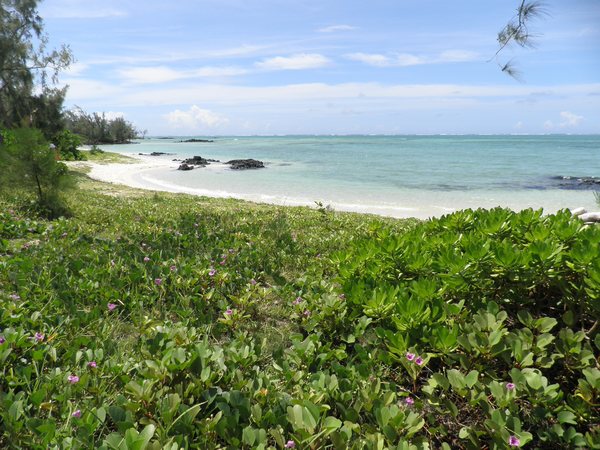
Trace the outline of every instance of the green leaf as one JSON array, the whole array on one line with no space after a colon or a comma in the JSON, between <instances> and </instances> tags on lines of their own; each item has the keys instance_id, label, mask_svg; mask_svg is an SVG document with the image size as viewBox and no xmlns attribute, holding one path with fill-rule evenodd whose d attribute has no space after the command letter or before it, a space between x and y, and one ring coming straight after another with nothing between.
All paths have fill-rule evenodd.
<instances>
[{"instance_id":1,"label":"green leaf","mask_svg":"<svg viewBox=\"0 0 600 450\"><path fill-rule=\"evenodd\" d=\"M568 411L562 411L557 414L557 417L558 421L562 424L566 423L568 424L577 425L576 416L572 412Z\"/></svg>"},{"instance_id":2,"label":"green leaf","mask_svg":"<svg viewBox=\"0 0 600 450\"><path fill-rule=\"evenodd\" d=\"M330 416L327 416L329 417L326 417L323 423L323 428L334 430L338 428L342 425L342 422L338 419L334 417Z\"/></svg>"}]
</instances>

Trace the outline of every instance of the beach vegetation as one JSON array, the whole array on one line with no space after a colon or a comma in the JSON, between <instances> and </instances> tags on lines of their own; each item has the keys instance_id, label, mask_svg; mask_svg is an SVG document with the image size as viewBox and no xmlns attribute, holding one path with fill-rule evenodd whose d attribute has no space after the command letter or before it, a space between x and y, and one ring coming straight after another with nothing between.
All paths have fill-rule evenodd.
<instances>
[{"instance_id":1,"label":"beach vegetation","mask_svg":"<svg viewBox=\"0 0 600 450\"><path fill-rule=\"evenodd\" d=\"M155 195L129 189L103 194L104 185L80 176L81 188L68 194L76 216L48 221L37 218L4 196L0 216L0 446L10 448L168 448L357 449L596 448L600 445L598 299L600 288L600 228L585 225L566 211L544 216L541 211L468 210L424 222L301 208L281 207L163 193Z\"/></svg>"},{"instance_id":2,"label":"beach vegetation","mask_svg":"<svg viewBox=\"0 0 600 450\"><path fill-rule=\"evenodd\" d=\"M11 193L20 198L31 206L39 213L48 218L54 218L69 214L62 192L67 188L73 186L72 179L65 165L57 161L57 153L49 144L41 131L33 128L21 128L3 132L0 147L0 165L2 169L0 176L0 190Z\"/></svg>"},{"instance_id":3,"label":"beach vegetation","mask_svg":"<svg viewBox=\"0 0 600 450\"><path fill-rule=\"evenodd\" d=\"M107 144L122 144L129 143L138 136L138 132L133 125L122 117L108 118L105 113L87 113L82 109L77 107L65 113L65 120L66 128L71 132L80 136L84 144L94 145Z\"/></svg>"},{"instance_id":4,"label":"beach vegetation","mask_svg":"<svg viewBox=\"0 0 600 450\"><path fill-rule=\"evenodd\" d=\"M72 54L67 46L52 50L48 49L48 37L44 32L42 19L37 13L38 0L0 0L0 129L18 128L24 126L39 127L49 139L60 127L61 113L65 90L52 87L59 72L69 66L73 61Z\"/></svg>"}]
</instances>

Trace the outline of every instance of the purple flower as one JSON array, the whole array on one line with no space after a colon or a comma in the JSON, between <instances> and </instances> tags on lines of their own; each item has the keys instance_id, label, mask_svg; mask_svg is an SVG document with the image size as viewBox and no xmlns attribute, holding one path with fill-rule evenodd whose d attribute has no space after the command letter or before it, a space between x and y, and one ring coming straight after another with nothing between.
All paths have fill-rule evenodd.
<instances>
[{"instance_id":1,"label":"purple flower","mask_svg":"<svg viewBox=\"0 0 600 450\"><path fill-rule=\"evenodd\" d=\"M209 276L213 277L216 274L216 270L215 269L211 269L209 272Z\"/></svg>"},{"instance_id":2,"label":"purple flower","mask_svg":"<svg viewBox=\"0 0 600 450\"><path fill-rule=\"evenodd\" d=\"M22 298L17 294L12 294L8 296L10 297L9 298L15 301L19 300Z\"/></svg>"},{"instance_id":3,"label":"purple flower","mask_svg":"<svg viewBox=\"0 0 600 450\"><path fill-rule=\"evenodd\" d=\"M292 303L292 304L297 305L298 305L304 300L300 297L297 297Z\"/></svg>"},{"instance_id":4,"label":"purple flower","mask_svg":"<svg viewBox=\"0 0 600 450\"><path fill-rule=\"evenodd\" d=\"M410 397L407 397L405 400L406 405L409 405L410 406L414 404L414 399Z\"/></svg>"},{"instance_id":5,"label":"purple flower","mask_svg":"<svg viewBox=\"0 0 600 450\"><path fill-rule=\"evenodd\" d=\"M250 284L254 286L255 284L256 286L257 282L255 279L251 279L250 282Z\"/></svg>"},{"instance_id":6,"label":"purple flower","mask_svg":"<svg viewBox=\"0 0 600 450\"><path fill-rule=\"evenodd\" d=\"M6 341L6 339L2 336L0 336L0 345L4 344Z\"/></svg>"},{"instance_id":7,"label":"purple flower","mask_svg":"<svg viewBox=\"0 0 600 450\"><path fill-rule=\"evenodd\" d=\"M175 265L171 265L170 267L170 271L173 272L174 272L178 269L177 268Z\"/></svg>"},{"instance_id":8,"label":"purple flower","mask_svg":"<svg viewBox=\"0 0 600 450\"><path fill-rule=\"evenodd\" d=\"M296 446L295 442L292 440L288 440L286 444L285 443L285 448L295 448Z\"/></svg>"},{"instance_id":9,"label":"purple flower","mask_svg":"<svg viewBox=\"0 0 600 450\"><path fill-rule=\"evenodd\" d=\"M75 384L79 382L79 377L75 375L69 375L67 379L71 384Z\"/></svg>"},{"instance_id":10,"label":"purple flower","mask_svg":"<svg viewBox=\"0 0 600 450\"><path fill-rule=\"evenodd\" d=\"M508 445L512 447L520 447L520 440L517 436L511 435L508 440Z\"/></svg>"},{"instance_id":11,"label":"purple flower","mask_svg":"<svg viewBox=\"0 0 600 450\"><path fill-rule=\"evenodd\" d=\"M81 416L81 410L77 410L72 413L72 417L76 418L80 418Z\"/></svg>"},{"instance_id":12,"label":"purple flower","mask_svg":"<svg viewBox=\"0 0 600 450\"><path fill-rule=\"evenodd\" d=\"M515 389L516 385L514 383L510 382L508 382L507 384L506 382L506 386L505 384L507 390L511 391Z\"/></svg>"},{"instance_id":13,"label":"purple flower","mask_svg":"<svg viewBox=\"0 0 600 450\"><path fill-rule=\"evenodd\" d=\"M226 263L226 259L224 259L218 263L222 266L224 266Z\"/></svg>"},{"instance_id":14,"label":"purple flower","mask_svg":"<svg viewBox=\"0 0 600 450\"><path fill-rule=\"evenodd\" d=\"M87 363L88 367L93 368L97 368L97 364L96 361L91 361Z\"/></svg>"},{"instance_id":15,"label":"purple flower","mask_svg":"<svg viewBox=\"0 0 600 450\"><path fill-rule=\"evenodd\" d=\"M41 333L40 332L36 332L34 336L35 340L39 342L43 341L45 336Z\"/></svg>"},{"instance_id":16,"label":"purple flower","mask_svg":"<svg viewBox=\"0 0 600 450\"><path fill-rule=\"evenodd\" d=\"M149 262L150 260L151 259L147 256L146 255L143 259L144 262Z\"/></svg>"},{"instance_id":17,"label":"purple flower","mask_svg":"<svg viewBox=\"0 0 600 450\"><path fill-rule=\"evenodd\" d=\"M309 317L311 313L309 310L305 310L303 313L303 314L305 317Z\"/></svg>"},{"instance_id":18,"label":"purple flower","mask_svg":"<svg viewBox=\"0 0 600 450\"><path fill-rule=\"evenodd\" d=\"M162 285L162 279L160 278L156 278L154 281L155 285L160 286Z\"/></svg>"},{"instance_id":19,"label":"purple flower","mask_svg":"<svg viewBox=\"0 0 600 450\"><path fill-rule=\"evenodd\" d=\"M116 309L117 307L117 305L113 303L108 303L107 307L109 311L112 311Z\"/></svg>"},{"instance_id":20,"label":"purple flower","mask_svg":"<svg viewBox=\"0 0 600 450\"><path fill-rule=\"evenodd\" d=\"M418 357L414 360L415 364L419 365L417 366L422 366L424 363L424 361L420 356Z\"/></svg>"},{"instance_id":21,"label":"purple flower","mask_svg":"<svg viewBox=\"0 0 600 450\"><path fill-rule=\"evenodd\" d=\"M225 311L225 313L226 315L231 316L233 314L233 310L229 308Z\"/></svg>"},{"instance_id":22,"label":"purple flower","mask_svg":"<svg viewBox=\"0 0 600 450\"><path fill-rule=\"evenodd\" d=\"M413 353L407 352L406 354L406 358L408 361L412 361L414 360L416 355Z\"/></svg>"}]
</instances>

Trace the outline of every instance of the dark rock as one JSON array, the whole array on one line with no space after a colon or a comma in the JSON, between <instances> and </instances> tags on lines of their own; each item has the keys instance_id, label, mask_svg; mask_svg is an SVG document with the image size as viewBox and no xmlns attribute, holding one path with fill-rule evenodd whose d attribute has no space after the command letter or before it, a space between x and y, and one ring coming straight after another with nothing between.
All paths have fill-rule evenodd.
<instances>
[{"instance_id":1,"label":"dark rock","mask_svg":"<svg viewBox=\"0 0 600 450\"><path fill-rule=\"evenodd\" d=\"M232 160L225 163L229 164L233 170L240 170L253 169L264 168L264 162L252 159L241 159L237 160Z\"/></svg>"},{"instance_id":2,"label":"dark rock","mask_svg":"<svg viewBox=\"0 0 600 450\"><path fill-rule=\"evenodd\" d=\"M587 177L561 176L551 177L557 187L562 189L579 190L591 190L600 188L600 177L593 177L595 176Z\"/></svg>"},{"instance_id":3,"label":"dark rock","mask_svg":"<svg viewBox=\"0 0 600 450\"><path fill-rule=\"evenodd\" d=\"M189 165L185 163L184 163L180 165L177 170L187 171L195 169L193 165Z\"/></svg>"},{"instance_id":4,"label":"dark rock","mask_svg":"<svg viewBox=\"0 0 600 450\"><path fill-rule=\"evenodd\" d=\"M191 139L190 139L179 141L181 143L209 143L214 142L213 140L205 139L199 139L193 138Z\"/></svg>"},{"instance_id":5,"label":"dark rock","mask_svg":"<svg viewBox=\"0 0 600 450\"><path fill-rule=\"evenodd\" d=\"M194 156L191 158L186 159L182 162L189 165L197 166L201 166L203 167L210 164L210 161L200 156Z\"/></svg>"}]
</instances>

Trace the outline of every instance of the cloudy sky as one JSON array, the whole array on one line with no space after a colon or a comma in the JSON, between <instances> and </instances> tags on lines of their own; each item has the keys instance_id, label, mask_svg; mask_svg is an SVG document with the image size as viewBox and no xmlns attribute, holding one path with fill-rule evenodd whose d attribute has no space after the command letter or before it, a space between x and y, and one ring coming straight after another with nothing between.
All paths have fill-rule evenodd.
<instances>
[{"instance_id":1,"label":"cloudy sky","mask_svg":"<svg viewBox=\"0 0 600 450\"><path fill-rule=\"evenodd\" d=\"M347 134L502 133L600 133L600 0L546 0L547 16L531 24L530 31L536 36L534 49L508 48L494 61L497 33L514 14L519 0L178 0L174 2L147 0L45 0L39 7L53 45L68 43L78 61L60 79L69 86L67 106L77 105L87 110L123 116L152 135ZM520 82L508 77L497 66L512 59L522 74Z\"/></svg>"}]
</instances>

